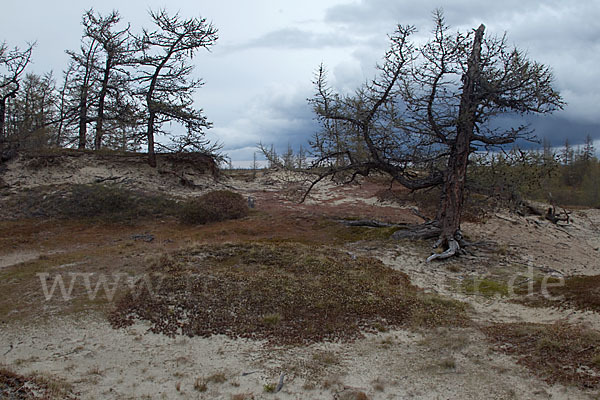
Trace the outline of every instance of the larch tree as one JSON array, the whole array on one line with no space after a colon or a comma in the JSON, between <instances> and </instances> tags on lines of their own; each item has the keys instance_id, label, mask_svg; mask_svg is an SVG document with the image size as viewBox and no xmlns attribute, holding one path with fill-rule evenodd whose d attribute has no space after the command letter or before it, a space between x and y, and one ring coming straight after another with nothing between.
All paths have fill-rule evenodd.
<instances>
[{"instance_id":1,"label":"larch tree","mask_svg":"<svg viewBox=\"0 0 600 400\"><path fill-rule=\"evenodd\" d=\"M349 95L336 93L328 84L325 69L321 64L315 80L316 94L310 101L323 129L315 135L312 145L322 172L310 188L327 176L344 176L350 179L376 171L385 173L412 191L441 185L442 191L436 220L421 229L422 234L438 236L436 247L443 247L444 252L433 254L429 259L446 258L458 253L463 242L460 226L469 156L474 151L509 144L521 138L532 138L532 131L525 125L502 128L494 123L494 116L510 114L546 114L563 107L561 96L553 87L553 75L549 67L528 59L522 50L509 47L505 36L500 37L486 36L484 24L467 33L451 33L439 9L434 14L433 38L421 46L410 41L415 27L399 25L390 39L391 45L378 69L378 76Z\"/></svg>"},{"instance_id":2,"label":"larch tree","mask_svg":"<svg viewBox=\"0 0 600 400\"><path fill-rule=\"evenodd\" d=\"M94 38L85 34L85 27L87 22L85 14L82 21L84 28L84 34L82 38L79 52L68 50L66 52L71 58L72 64L74 68L71 81L74 107L78 115L78 149L85 149L87 145L87 126L96 119L91 117L89 111L96 95L93 89L98 84L98 72L99 54L101 50L101 44Z\"/></svg>"},{"instance_id":3,"label":"larch tree","mask_svg":"<svg viewBox=\"0 0 600 400\"><path fill-rule=\"evenodd\" d=\"M84 34L92 41L99 44L100 50L98 57L104 57L98 63L99 90L96 105L94 148L100 150L105 132L104 122L106 118L105 111L107 98L111 93L116 97L123 98L115 92L129 92L129 74L125 67L132 64L137 50L129 32L129 25L121 28L116 28L121 19L119 12L114 10L106 16L96 13L91 9L86 11L83 18Z\"/></svg>"},{"instance_id":4,"label":"larch tree","mask_svg":"<svg viewBox=\"0 0 600 400\"><path fill-rule=\"evenodd\" d=\"M42 76L32 73L27 73L21 82L20 88L11 104L9 117L5 126L6 132L18 145L19 149L34 149L46 147L52 143L55 137L58 114L54 79L51 72Z\"/></svg>"},{"instance_id":5,"label":"larch tree","mask_svg":"<svg viewBox=\"0 0 600 400\"><path fill-rule=\"evenodd\" d=\"M204 84L201 79L195 79L191 76L193 69L190 61L199 49L210 49L218 39L217 29L203 18L182 19L178 14L171 16L164 10L149 13L156 27L153 31L145 30L139 40L142 54L139 59L140 71L136 79L141 86L141 93L144 97L146 109L146 133L149 165L156 167L155 144L155 134L166 133L162 129L163 124L172 121L178 122L185 127L187 134L180 142L180 147L193 145L196 149L200 149L209 142L203 140L203 130L211 126L201 109L193 108L193 92Z\"/></svg>"},{"instance_id":6,"label":"larch tree","mask_svg":"<svg viewBox=\"0 0 600 400\"><path fill-rule=\"evenodd\" d=\"M7 115L7 104L9 100L15 98L20 88L20 83L27 66L30 62L32 53L35 43L29 45L23 50L18 48L10 49L7 44L4 42L0 44L0 158L2 158L5 146L6 138L5 126Z\"/></svg>"}]
</instances>

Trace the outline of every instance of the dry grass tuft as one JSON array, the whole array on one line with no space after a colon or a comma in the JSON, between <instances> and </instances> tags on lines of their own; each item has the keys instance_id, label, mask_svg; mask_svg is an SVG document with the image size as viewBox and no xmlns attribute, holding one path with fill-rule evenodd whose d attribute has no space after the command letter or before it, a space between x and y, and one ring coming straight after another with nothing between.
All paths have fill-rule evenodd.
<instances>
[{"instance_id":1,"label":"dry grass tuft","mask_svg":"<svg viewBox=\"0 0 600 400\"><path fill-rule=\"evenodd\" d=\"M523 365L550 384L559 383L578 386L584 388L600 388L600 366L597 362L600 358L600 332L579 326L562 323L556 323L551 325L539 324L508 323L495 325L482 329L487 336L496 346L499 351L516 356Z\"/></svg>"},{"instance_id":2,"label":"dry grass tuft","mask_svg":"<svg viewBox=\"0 0 600 400\"><path fill-rule=\"evenodd\" d=\"M152 269L152 294L145 286L138 291L131 291L118 301L110 319L114 327L126 326L136 319L149 320L152 324L152 331L170 335L209 336L215 334L269 340L280 343L301 343L328 340L350 340L360 337L363 331L377 331L381 326L424 327L465 325L468 320L463 303L424 293L410 283L407 275L387 267L374 258L354 257L344 252L331 248L288 243L279 245L249 243L243 244L207 245L181 251L162 258Z\"/></svg>"},{"instance_id":3,"label":"dry grass tuft","mask_svg":"<svg viewBox=\"0 0 600 400\"><path fill-rule=\"evenodd\" d=\"M255 398L253 394L251 393L239 393L231 396L231 400L254 400Z\"/></svg>"},{"instance_id":4,"label":"dry grass tuft","mask_svg":"<svg viewBox=\"0 0 600 400\"><path fill-rule=\"evenodd\" d=\"M363 391L351 389L347 389L337 395L336 399L343 400L369 400L369 398Z\"/></svg>"}]
</instances>

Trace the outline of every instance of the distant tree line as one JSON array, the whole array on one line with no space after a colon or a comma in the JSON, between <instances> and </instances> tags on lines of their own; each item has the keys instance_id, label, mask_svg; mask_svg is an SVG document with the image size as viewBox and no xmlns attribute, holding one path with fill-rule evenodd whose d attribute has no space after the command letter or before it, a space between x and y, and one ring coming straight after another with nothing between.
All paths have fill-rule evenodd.
<instances>
[{"instance_id":1,"label":"distant tree line","mask_svg":"<svg viewBox=\"0 0 600 400\"><path fill-rule=\"evenodd\" d=\"M149 164L156 166L155 147L168 151L196 151L216 153L219 146L211 145L204 137L205 130L212 127L202 110L194 107L193 93L204 84L202 80L193 78L191 60L200 49L209 49L218 40L217 29L203 18L183 18L178 14L170 15L164 10L150 12L152 29L143 28L140 34L133 34L130 24L123 23L117 10L103 16L91 9L83 13L82 22L83 31L79 50L66 50L71 59L59 79L51 72L41 75L26 71L36 44L32 42L23 49L17 47L11 48L5 42L0 44L0 154L20 149L34 149L46 147L66 147L97 150L104 148L126 151L135 151L147 146ZM182 127L178 132L167 131L164 126L174 121ZM156 134L168 135L170 142L159 145L156 141Z\"/></svg>"},{"instance_id":2,"label":"distant tree line","mask_svg":"<svg viewBox=\"0 0 600 400\"><path fill-rule=\"evenodd\" d=\"M587 135L584 145L573 147L567 139L561 148L553 148L548 140L544 140L542 149L526 151L514 146L510 151L487 154L476 154L472 155L468 185L473 192L495 197L508 202L510 206L517 207L526 199L540 200L554 205L595 207L600 208L600 161L596 156L596 151L591 136Z\"/></svg>"}]
</instances>

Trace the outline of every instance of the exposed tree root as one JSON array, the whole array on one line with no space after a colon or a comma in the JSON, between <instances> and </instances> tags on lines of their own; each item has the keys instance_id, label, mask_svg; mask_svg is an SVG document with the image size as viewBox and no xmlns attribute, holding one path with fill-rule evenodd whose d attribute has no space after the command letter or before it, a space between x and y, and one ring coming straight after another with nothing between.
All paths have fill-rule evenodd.
<instances>
[{"instance_id":1,"label":"exposed tree root","mask_svg":"<svg viewBox=\"0 0 600 400\"><path fill-rule=\"evenodd\" d=\"M437 225L436 221L431 221L420 225L410 226L400 230L396 231L392 236L392 238L397 240L401 239L420 240L426 240L435 238L440 236L441 232L441 228Z\"/></svg>"},{"instance_id":2,"label":"exposed tree root","mask_svg":"<svg viewBox=\"0 0 600 400\"><path fill-rule=\"evenodd\" d=\"M429 239L438 238L433 247L434 249L443 245L447 246L446 250L440 253L435 253L427 258L427 262L437 259L446 259L458 254L465 254L464 248L470 245L464 240L460 230L455 233L454 237L447 239L441 237L441 229L435 221L431 221L424 224L408 227L395 232L392 236L393 239L427 240Z\"/></svg>"},{"instance_id":3,"label":"exposed tree root","mask_svg":"<svg viewBox=\"0 0 600 400\"><path fill-rule=\"evenodd\" d=\"M430 262L433 260L438 259L442 260L443 259L449 258L463 251L457 240L451 238L448 242L448 248L444 252L440 253L435 253L430 256L426 259L426 262Z\"/></svg>"},{"instance_id":4,"label":"exposed tree root","mask_svg":"<svg viewBox=\"0 0 600 400\"><path fill-rule=\"evenodd\" d=\"M375 220L339 220L339 222L347 226L370 227L376 228L387 227L404 227L407 225L406 223L402 224L387 223Z\"/></svg>"}]
</instances>

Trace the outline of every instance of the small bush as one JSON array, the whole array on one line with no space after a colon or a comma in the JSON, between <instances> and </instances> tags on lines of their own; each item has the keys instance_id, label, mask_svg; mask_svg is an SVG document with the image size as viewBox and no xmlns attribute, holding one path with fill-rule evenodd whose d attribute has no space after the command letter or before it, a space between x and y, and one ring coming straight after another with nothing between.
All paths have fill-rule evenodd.
<instances>
[{"instance_id":1,"label":"small bush","mask_svg":"<svg viewBox=\"0 0 600 400\"><path fill-rule=\"evenodd\" d=\"M180 213L180 220L185 223L194 224L202 224L240 218L248 215L248 209L246 200L241 194L225 190L220 190L207 193L182 205Z\"/></svg>"}]
</instances>

